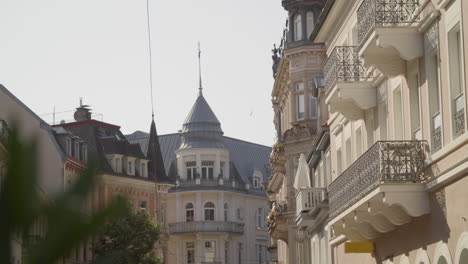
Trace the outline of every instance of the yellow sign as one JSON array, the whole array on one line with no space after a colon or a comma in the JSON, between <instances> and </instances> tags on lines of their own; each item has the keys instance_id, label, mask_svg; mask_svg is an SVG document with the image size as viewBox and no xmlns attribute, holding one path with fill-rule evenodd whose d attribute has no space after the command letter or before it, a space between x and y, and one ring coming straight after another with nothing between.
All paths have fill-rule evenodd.
<instances>
[{"instance_id":1,"label":"yellow sign","mask_svg":"<svg viewBox=\"0 0 468 264\"><path fill-rule=\"evenodd\" d=\"M345 245L345 253L373 253L374 251L374 246L373 242L369 242L367 241L365 242L346 242Z\"/></svg>"}]
</instances>

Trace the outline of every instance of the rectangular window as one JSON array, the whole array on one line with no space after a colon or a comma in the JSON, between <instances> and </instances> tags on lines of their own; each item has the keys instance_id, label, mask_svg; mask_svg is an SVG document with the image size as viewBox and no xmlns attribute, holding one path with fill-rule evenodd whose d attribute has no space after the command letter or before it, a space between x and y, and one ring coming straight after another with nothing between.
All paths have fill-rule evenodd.
<instances>
[{"instance_id":1,"label":"rectangular window","mask_svg":"<svg viewBox=\"0 0 468 264\"><path fill-rule=\"evenodd\" d=\"M67 154L68 156L72 156L72 140L69 138L67 138L66 142L67 146L66 148Z\"/></svg>"},{"instance_id":2,"label":"rectangular window","mask_svg":"<svg viewBox=\"0 0 468 264\"><path fill-rule=\"evenodd\" d=\"M429 96L429 109L430 117L432 118L431 123L431 146L432 152L439 150L442 146L442 123L440 111L440 105L439 101L440 97L440 82L439 71L440 67L439 60L439 56L437 51L435 51L426 57L426 67Z\"/></svg>"},{"instance_id":3,"label":"rectangular window","mask_svg":"<svg viewBox=\"0 0 468 264\"><path fill-rule=\"evenodd\" d=\"M309 97L310 114L310 118L313 119L318 119L318 113L317 98L316 98L311 95Z\"/></svg>"},{"instance_id":4,"label":"rectangular window","mask_svg":"<svg viewBox=\"0 0 468 264\"><path fill-rule=\"evenodd\" d=\"M374 119L372 118L368 118L366 121L365 125L366 125L367 143L367 148L370 148L374 143ZM371 113L373 114L373 110Z\"/></svg>"},{"instance_id":5,"label":"rectangular window","mask_svg":"<svg viewBox=\"0 0 468 264\"><path fill-rule=\"evenodd\" d=\"M450 85L451 94L452 102L452 122L453 138L457 137L464 133L465 129L464 99L463 92L462 78L463 74L462 59L462 53L461 46L462 48L460 33L460 27L459 23L448 33L448 43L449 63Z\"/></svg>"},{"instance_id":6,"label":"rectangular window","mask_svg":"<svg viewBox=\"0 0 468 264\"><path fill-rule=\"evenodd\" d=\"M216 245L215 241L205 241L204 252L204 256L205 262L210 262L210 263L215 261L216 256L215 251L216 253Z\"/></svg>"},{"instance_id":7,"label":"rectangular window","mask_svg":"<svg viewBox=\"0 0 468 264\"><path fill-rule=\"evenodd\" d=\"M195 264L195 247L194 242L187 242L186 244L187 260L187 264Z\"/></svg>"},{"instance_id":8,"label":"rectangular window","mask_svg":"<svg viewBox=\"0 0 468 264\"><path fill-rule=\"evenodd\" d=\"M229 264L229 242L227 241L225 241L224 256L224 262L225 264Z\"/></svg>"},{"instance_id":9,"label":"rectangular window","mask_svg":"<svg viewBox=\"0 0 468 264\"><path fill-rule=\"evenodd\" d=\"M259 264L263 264L262 253L262 245L257 244L256 246L256 250L257 262Z\"/></svg>"},{"instance_id":10,"label":"rectangular window","mask_svg":"<svg viewBox=\"0 0 468 264\"><path fill-rule=\"evenodd\" d=\"M263 227L264 222L263 215L264 215L263 208L258 208L257 211L257 228L259 228L259 229Z\"/></svg>"},{"instance_id":11,"label":"rectangular window","mask_svg":"<svg viewBox=\"0 0 468 264\"><path fill-rule=\"evenodd\" d=\"M304 89L304 83L300 82L301 83L296 83L295 88L296 91L303 91Z\"/></svg>"},{"instance_id":12,"label":"rectangular window","mask_svg":"<svg viewBox=\"0 0 468 264\"><path fill-rule=\"evenodd\" d=\"M128 175L132 175L134 174L133 171L133 163L132 161L128 161Z\"/></svg>"},{"instance_id":13,"label":"rectangular window","mask_svg":"<svg viewBox=\"0 0 468 264\"><path fill-rule=\"evenodd\" d=\"M140 210L146 212L147 210L147 201L141 201L140 204Z\"/></svg>"},{"instance_id":14,"label":"rectangular window","mask_svg":"<svg viewBox=\"0 0 468 264\"><path fill-rule=\"evenodd\" d=\"M297 120L303 120L304 118L304 114L305 110L304 105L304 95L302 94L296 96L297 116Z\"/></svg>"},{"instance_id":15,"label":"rectangular window","mask_svg":"<svg viewBox=\"0 0 468 264\"><path fill-rule=\"evenodd\" d=\"M122 172L122 168L121 159L120 157L116 157L116 171L117 173L121 173Z\"/></svg>"},{"instance_id":16,"label":"rectangular window","mask_svg":"<svg viewBox=\"0 0 468 264\"><path fill-rule=\"evenodd\" d=\"M420 86L419 73L417 73L410 76L408 82L409 82L410 102L410 109L411 125L412 139L422 140L420 124Z\"/></svg>"},{"instance_id":17,"label":"rectangular window","mask_svg":"<svg viewBox=\"0 0 468 264\"><path fill-rule=\"evenodd\" d=\"M401 86L398 86L393 92L393 101L394 123L394 138L395 140L399 140L404 139L404 132L403 111L403 106L402 101Z\"/></svg>"},{"instance_id":18,"label":"rectangular window","mask_svg":"<svg viewBox=\"0 0 468 264\"><path fill-rule=\"evenodd\" d=\"M339 176L342 172L342 151L340 147L338 150L337 148L337 176Z\"/></svg>"},{"instance_id":19,"label":"rectangular window","mask_svg":"<svg viewBox=\"0 0 468 264\"><path fill-rule=\"evenodd\" d=\"M260 189L261 185L260 187L261 183L261 176L256 175L254 176L253 177L253 184L255 189Z\"/></svg>"},{"instance_id":20,"label":"rectangular window","mask_svg":"<svg viewBox=\"0 0 468 264\"><path fill-rule=\"evenodd\" d=\"M202 169L201 167L202 173L202 179L207 180L205 179L213 180L214 178L214 162L212 161L202 161Z\"/></svg>"},{"instance_id":21,"label":"rectangular window","mask_svg":"<svg viewBox=\"0 0 468 264\"><path fill-rule=\"evenodd\" d=\"M361 127L358 127L356 130L356 157L359 158L362 154L363 150L362 137Z\"/></svg>"},{"instance_id":22,"label":"rectangular window","mask_svg":"<svg viewBox=\"0 0 468 264\"><path fill-rule=\"evenodd\" d=\"M242 243L238 243L238 264L244 264L242 263L243 259L243 245Z\"/></svg>"},{"instance_id":23,"label":"rectangular window","mask_svg":"<svg viewBox=\"0 0 468 264\"><path fill-rule=\"evenodd\" d=\"M387 140L387 104L385 103L380 103L378 107L379 122L380 130L380 140Z\"/></svg>"},{"instance_id":24,"label":"rectangular window","mask_svg":"<svg viewBox=\"0 0 468 264\"><path fill-rule=\"evenodd\" d=\"M351 138L347 138L345 142L346 150L346 167L349 167L351 165L352 161L352 155L351 142Z\"/></svg>"},{"instance_id":25,"label":"rectangular window","mask_svg":"<svg viewBox=\"0 0 468 264\"><path fill-rule=\"evenodd\" d=\"M78 159L80 158L79 153L79 148L80 150L79 146L79 142L75 142L74 156L77 160Z\"/></svg>"},{"instance_id":26,"label":"rectangular window","mask_svg":"<svg viewBox=\"0 0 468 264\"><path fill-rule=\"evenodd\" d=\"M196 162L186 162L186 166L187 178L188 181L194 180L196 177Z\"/></svg>"},{"instance_id":27,"label":"rectangular window","mask_svg":"<svg viewBox=\"0 0 468 264\"><path fill-rule=\"evenodd\" d=\"M87 152L87 148L86 146L82 146L82 158L81 160L85 162L87 161L88 157Z\"/></svg>"},{"instance_id":28,"label":"rectangular window","mask_svg":"<svg viewBox=\"0 0 468 264\"><path fill-rule=\"evenodd\" d=\"M328 149L327 152L325 156L326 164L325 169L326 167L326 181L327 181L325 186L327 186L332 182L331 169L331 161L330 152Z\"/></svg>"}]
</instances>

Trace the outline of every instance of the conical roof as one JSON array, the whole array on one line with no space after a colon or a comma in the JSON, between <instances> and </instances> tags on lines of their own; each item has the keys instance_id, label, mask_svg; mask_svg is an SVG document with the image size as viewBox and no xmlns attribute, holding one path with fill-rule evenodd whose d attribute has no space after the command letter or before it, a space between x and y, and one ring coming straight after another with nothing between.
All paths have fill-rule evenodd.
<instances>
[{"instance_id":1,"label":"conical roof","mask_svg":"<svg viewBox=\"0 0 468 264\"><path fill-rule=\"evenodd\" d=\"M170 182L171 180L167 177L166 172L164 165L160 146L154 118L153 118L150 129L150 133L147 154L147 156L150 161L148 165L148 168L153 177L156 182Z\"/></svg>"},{"instance_id":2,"label":"conical roof","mask_svg":"<svg viewBox=\"0 0 468 264\"><path fill-rule=\"evenodd\" d=\"M185 120L183 124L182 132L182 140L181 149L186 148L223 148L222 138L223 132L221 128L221 124L202 94L200 93Z\"/></svg>"}]
</instances>

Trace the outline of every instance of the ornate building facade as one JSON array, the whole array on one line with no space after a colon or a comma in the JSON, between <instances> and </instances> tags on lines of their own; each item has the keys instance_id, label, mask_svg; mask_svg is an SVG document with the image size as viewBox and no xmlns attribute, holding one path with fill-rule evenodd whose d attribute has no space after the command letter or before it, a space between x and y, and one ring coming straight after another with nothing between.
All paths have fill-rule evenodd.
<instances>
[{"instance_id":1,"label":"ornate building facade","mask_svg":"<svg viewBox=\"0 0 468 264\"><path fill-rule=\"evenodd\" d=\"M200 90L198 97L183 124L182 130L178 133L158 136L168 178L175 181L175 187L169 190L167 194L164 228L168 231L168 242L167 263L222 263L227 264L264 263L269 260L268 252L269 238L265 222L268 205L267 197L260 184L267 179L269 174L268 159L271 148L224 136L219 121ZM148 135L140 131L127 136L131 141L140 143L144 151L147 147Z\"/></svg>"},{"instance_id":2,"label":"ornate building facade","mask_svg":"<svg viewBox=\"0 0 468 264\"><path fill-rule=\"evenodd\" d=\"M272 93L272 99L275 116L274 121L277 132L277 141L271 154L271 163L272 173L266 186L268 195L272 205L268 221L269 231L272 237L272 244L270 248L272 255L272 261L280 263L296 263L297 245L302 239L298 234L297 226L294 219L295 201L294 176L298 168L300 155L307 153L321 126L319 116L323 113L318 104L319 87L323 86L323 64L326 58L324 44L310 41L308 37L314 28L325 1L311 0L304 1L282 1L282 5L288 13L288 18L279 49L275 48L273 58L274 62L273 69L275 80Z\"/></svg>"},{"instance_id":3,"label":"ornate building facade","mask_svg":"<svg viewBox=\"0 0 468 264\"><path fill-rule=\"evenodd\" d=\"M466 53L468 4L462 0L351 0L328 0L309 37L310 41L325 43L327 58L323 65L325 79L322 100L330 112L324 129L309 148L309 155L300 161L295 180L296 205L295 218L304 239L297 251L295 263L380 263L389 264L468 263L468 234L467 215L468 201L465 191L468 184L468 140L466 111L467 105L467 64Z\"/></svg>"}]
</instances>

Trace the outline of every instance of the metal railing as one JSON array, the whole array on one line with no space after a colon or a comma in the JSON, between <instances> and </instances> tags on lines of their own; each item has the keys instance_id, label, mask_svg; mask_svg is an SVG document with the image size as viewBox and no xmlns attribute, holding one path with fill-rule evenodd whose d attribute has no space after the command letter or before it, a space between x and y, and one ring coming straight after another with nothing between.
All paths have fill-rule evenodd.
<instances>
[{"instance_id":1,"label":"metal railing","mask_svg":"<svg viewBox=\"0 0 468 264\"><path fill-rule=\"evenodd\" d=\"M182 233L209 232L218 232L235 233L242 234L244 231L244 223L223 221L194 221L192 222L187 222L169 223L169 234Z\"/></svg>"},{"instance_id":2,"label":"metal railing","mask_svg":"<svg viewBox=\"0 0 468 264\"><path fill-rule=\"evenodd\" d=\"M296 197L296 215L300 215L302 212L307 211L311 211L313 210L327 199L327 195L326 188L307 188L305 189L301 189L297 192Z\"/></svg>"},{"instance_id":3,"label":"metal railing","mask_svg":"<svg viewBox=\"0 0 468 264\"><path fill-rule=\"evenodd\" d=\"M409 25L417 20L417 14L419 10L419 0L364 0L360 7L357 9L358 25L358 41L360 44L375 27L384 26L398 26Z\"/></svg>"},{"instance_id":4,"label":"metal railing","mask_svg":"<svg viewBox=\"0 0 468 264\"><path fill-rule=\"evenodd\" d=\"M325 87L327 90L333 86L337 82L352 82L363 81L370 76L370 72L369 75L358 53L358 47L354 46L336 46L327 60L325 64L324 70L325 80Z\"/></svg>"},{"instance_id":5,"label":"metal railing","mask_svg":"<svg viewBox=\"0 0 468 264\"><path fill-rule=\"evenodd\" d=\"M425 164L425 151L427 143L424 141L379 141L363 154L334 181L328 187L329 204L330 216L335 216L347 207L352 204L365 195L375 187L381 184L416 183L422 182L424 178L423 171Z\"/></svg>"},{"instance_id":6,"label":"metal railing","mask_svg":"<svg viewBox=\"0 0 468 264\"><path fill-rule=\"evenodd\" d=\"M203 187L221 187L230 189L241 190L246 190L245 185L244 183L237 181L223 179L223 180L222 184L219 179L199 179L199 184L196 179L191 179L193 180L180 180L179 185L175 188L182 188ZM234 186L233 184L234 181Z\"/></svg>"}]
</instances>

